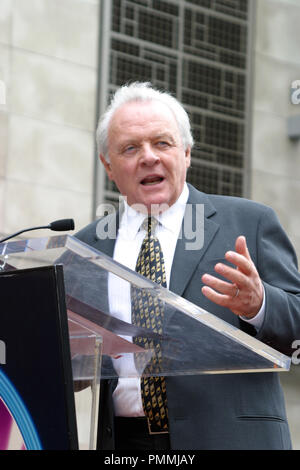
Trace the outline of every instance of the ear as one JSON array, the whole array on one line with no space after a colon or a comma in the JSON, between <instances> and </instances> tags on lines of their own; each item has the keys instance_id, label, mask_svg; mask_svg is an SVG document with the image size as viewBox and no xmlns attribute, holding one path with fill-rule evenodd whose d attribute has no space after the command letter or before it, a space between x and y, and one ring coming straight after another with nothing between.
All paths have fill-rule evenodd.
<instances>
[{"instance_id":1,"label":"ear","mask_svg":"<svg viewBox=\"0 0 300 470\"><path fill-rule=\"evenodd\" d=\"M111 165L110 164L106 159L104 155L100 154L99 157L102 163L103 164L109 179L112 180L113 180Z\"/></svg>"},{"instance_id":2,"label":"ear","mask_svg":"<svg viewBox=\"0 0 300 470\"><path fill-rule=\"evenodd\" d=\"M190 167L191 161L191 148L189 145L185 150L186 167L188 169Z\"/></svg>"}]
</instances>

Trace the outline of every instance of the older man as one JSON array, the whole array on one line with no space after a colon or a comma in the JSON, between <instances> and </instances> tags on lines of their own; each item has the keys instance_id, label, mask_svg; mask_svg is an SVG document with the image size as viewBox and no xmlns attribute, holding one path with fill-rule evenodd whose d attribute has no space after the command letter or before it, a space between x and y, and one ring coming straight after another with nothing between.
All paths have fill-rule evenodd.
<instances>
[{"instance_id":1,"label":"older man","mask_svg":"<svg viewBox=\"0 0 300 470\"><path fill-rule=\"evenodd\" d=\"M107 111L100 119L97 134L99 154L108 176L115 183L125 199L125 209L118 219L118 232L115 240L97 240L96 223L91 224L77 235L80 239L111 256L119 262L147 276L147 270L141 270L141 257L151 245L157 249L161 269L159 278L148 276L180 295L283 352L289 353L294 339L300 336L300 281L295 254L273 211L269 208L244 199L211 195L207 195L186 184L186 174L191 162L192 137L188 117L180 103L170 95L153 89L149 83L134 83L118 89ZM212 376L163 377L156 392L154 382L144 382L134 378L103 382L101 416L99 434L99 449L290 449L291 444L283 397L277 374L256 373ZM187 205L194 206L204 205L204 244L197 250L188 250L184 236L179 238ZM121 311L122 320L136 322L138 314L126 306ZM147 387L153 391L152 405L147 402ZM155 233L149 226L155 218ZM108 287L111 295L114 291L113 282ZM161 404L160 409L154 409L153 402ZM144 218L148 218L148 225L143 225Z\"/></svg>"}]
</instances>

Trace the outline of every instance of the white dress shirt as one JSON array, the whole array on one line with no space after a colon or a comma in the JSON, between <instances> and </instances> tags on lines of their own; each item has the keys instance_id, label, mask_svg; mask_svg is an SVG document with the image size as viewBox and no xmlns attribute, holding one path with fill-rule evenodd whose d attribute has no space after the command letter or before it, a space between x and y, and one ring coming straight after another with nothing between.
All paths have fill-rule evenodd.
<instances>
[{"instance_id":1,"label":"white dress shirt","mask_svg":"<svg viewBox=\"0 0 300 470\"><path fill-rule=\"evenodd\" d=\"M133 417L144 416L141 396L140 379L136 376L136 372L133 354L129 354L113 360L114 367L119 376L118 384L113 395L115 416ZM141 226L146 214L137 212L124 201L125 206L121 219L113 256L114 260L135 271L136 263L145 234L145 230ZM164 257L167 287L169 287L172 263L189 193L186 183L182 192L176 203L157 217L159 223L156 228L155 234L159 239ZM114 275L109 273L108 293L110 313L116 317L131 324L131 311L130 284ZM258 315L249 322L258 328L262 324L264 312L264 305ZM131 337L123 337L129 341L133 341Z\"/></svg>"}]
</instances>

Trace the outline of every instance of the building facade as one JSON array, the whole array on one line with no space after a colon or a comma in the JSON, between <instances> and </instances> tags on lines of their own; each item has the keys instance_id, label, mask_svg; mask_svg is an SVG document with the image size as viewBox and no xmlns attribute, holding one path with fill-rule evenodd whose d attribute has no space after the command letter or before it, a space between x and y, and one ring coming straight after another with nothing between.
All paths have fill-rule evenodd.
<instances>
[{"instance_id":1,"label":"building facade","mask_svg":"<svg viewBox=\"0 0 300 470\"><path fill-rule=\"evenodd\" d=\"M188 181L198 188L206 192L242 196L249 196L249 127L251 120L251 83L252 77L250 71L252 34L253 30L254 1L242 0L231 2L203 0L114 0L102 2L100 15L100 28L99 93L99 114L105 109L111 93L122 84L135 81L149 81L159 88L168 90L183 103L191 119L195 144L192 154L192 162L188 174ZM97 187L97 200L115 202L118 198L118 193L114 184L101 173Z\"/></svg>"}]
</instances>

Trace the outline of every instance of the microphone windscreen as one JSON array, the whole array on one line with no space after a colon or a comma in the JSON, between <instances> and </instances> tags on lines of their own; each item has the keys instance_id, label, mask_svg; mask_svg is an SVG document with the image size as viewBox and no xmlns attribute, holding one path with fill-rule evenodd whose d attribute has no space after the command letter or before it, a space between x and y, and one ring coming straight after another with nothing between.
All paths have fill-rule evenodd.
<instances>
[{"instance_id":1,"label":"microphone windscreen","mask_svg":"<svg viewBox=\"0 0 300 470\"><path fill-rule=\"evenodd\" d=\"M61 219L50 223L49 228L54 231L65 231L74 230L75 226L74 221L73 219Z\"/></svg>"}]
</instances>

